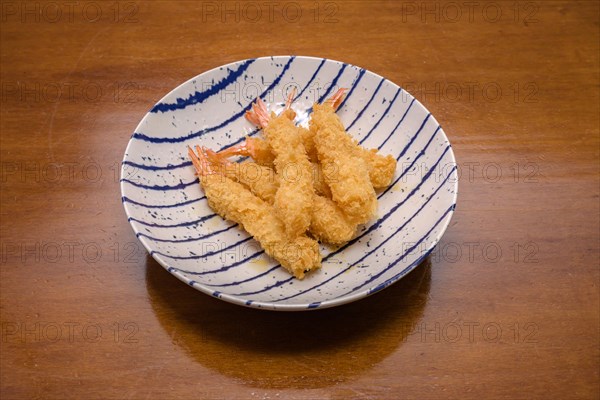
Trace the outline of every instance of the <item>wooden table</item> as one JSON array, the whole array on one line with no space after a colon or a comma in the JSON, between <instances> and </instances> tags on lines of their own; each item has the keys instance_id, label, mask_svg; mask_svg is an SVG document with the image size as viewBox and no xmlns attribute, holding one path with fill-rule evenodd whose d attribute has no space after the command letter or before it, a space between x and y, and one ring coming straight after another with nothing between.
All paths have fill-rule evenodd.
<instances>
[{"instance_id":1,"label":"wooden table","mask_svg":"<svg viewBox=\"0 0 600 400\"><path fill-rule=\"evenodd\" d=\"M139 399L144 398L255 399L447 399L595 399L599 398L599 5L595 1L365 2L339 0L331 2L177 2L91 1L69 2L9 1L1 2L1 218L1 399ZM369 299L342 307L307 313L273 313L235 306L202 294L172 277L148 256L136 239L121 207L118 171L125 147L138 121L157 100L181 82L204 71L236 60L274 54L313 55L351 62L388 78L412 92L440 121L453 144L461 173L458 207L452 223L433 255L405 279Z\"/></svg>"}]
</instances>

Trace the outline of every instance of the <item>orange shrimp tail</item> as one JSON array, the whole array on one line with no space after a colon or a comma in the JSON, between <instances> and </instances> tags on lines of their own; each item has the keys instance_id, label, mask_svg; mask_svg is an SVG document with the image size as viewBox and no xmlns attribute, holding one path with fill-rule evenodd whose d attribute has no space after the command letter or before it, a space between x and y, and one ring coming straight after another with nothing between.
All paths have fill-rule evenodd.
<instances>
[{"instance_id":1,"label":"orange shrimp tail","mask_svg":"<svg viewBox=\"0 0 600 400\"><path fill-rule=\"evenodd\" d=\"M234 156L248 156L250 151L247 145L247 141L220 151L218 154L221 156L226 158Z\"/></svg>"},{"instance_id":2,"label":"orange shrimp tail","mask_svg":"<svg viewBox=\"0 0 600 400\"><path fill-rule=\"evenodd\" d=\"M286 110L290 109L291 105L296 94L297 89L298 88L294 87L293 88L289 95L288 96L287 101L286 99L285 110Z\"/></svg>"},{"instance_id":3,"label":"orange shrimp tail","mask_svg":"<svg viewBox=\"0 0 600 400\"><path fill-rule=\"evenodd\" d=\"M347 88L340 88L332 97L327 100L327 101L332 107L335 110L339 107L343 100L345 95L345 93L347 90Z\"/></svg>"},{"instance_id":4,"label":"orange shrimp tail","mask_svg":"<svg viewBox=\"0 0 600 400\"><path fill-rule=\"evenodd\" d=\"M193 151L192 148L188 146L188 154L192 162L192 163L196 170L196 175L201 176L205 176L212 173L213 171L205 153L203 149L199 148L201 147L197 145L195 146L196 152Z\"/></svg>"},{"instance_id":5,"label":"orange shrimp tail","mask_svg":"<svg viewBox=\"0 0 600 400\"><path fill-rule=\"evenodd\" d=\"M245 116L247 120L260 127L263 128L268 125L270 120L270 116L266 104L258 97L253 105L252 103L252 111L246 111Z\"/></svg>"},{"instance_id":6,"label":"orange shrimp tail","mask_svg":"<svg viewBox=\"0 0 600 400\"><path fill-rule=\"evenodd\" d=\"M256 158L257 154L256 144L254 144L254 139L248 136L245 141L237 145L228 148L219 152L218 155L225 158L233 156L242 156Z\"/></svg>"},{"instance_id":7,"label":"orange shrimp tail","mask_svg":"<svg viewBox=\"0 0 600 400\"><path fill-rule=\"evenodd\" d=\"M245 114L246 119L255 125L260 126L260 122L257 115L252 111L246 111Z\"/></svg>"},{"instance_id":8,"label":"orange shrimp tail","mask_svg":"<svg viewBox=\"0 0 600 400\"><path fill-rule=\"evenodd\" d=\"M205 147L205 152L208 159L212 164L219 164L225 166L232 164L231 161L227 160L227 158L224 154L220 153L218 153L210 149L206 148Z\"/></svg>"}]
</instances>

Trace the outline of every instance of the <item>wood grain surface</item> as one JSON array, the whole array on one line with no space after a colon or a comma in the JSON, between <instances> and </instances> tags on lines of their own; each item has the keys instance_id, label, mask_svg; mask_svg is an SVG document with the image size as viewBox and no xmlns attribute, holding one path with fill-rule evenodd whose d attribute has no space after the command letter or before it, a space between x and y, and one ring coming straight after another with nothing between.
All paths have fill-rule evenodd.
<instances>
[{"instance_id":1,"label":"wood grain surface","mask_svg":"<svg viewBox=\"0 0 600 400\"><path fill-rule=\"evenodd\" d=\"M1 4L1 392L1 399L363 399L599 399L599 4L595 1L364 2L339 0L330 2L112 1L47 2L2 0ZM135 237L121 206L118 171L125 147L137 123L157 100L183 81L212 68L240 59L281 54L311 55L345 61L366 68L403 86L423 103L443 126L453 145L461 173L458 206L450 226L433 255L404 280L369 298L347 306L307 313L276 313L243 308L206 296L174 278L149 257Z\"/></svg>"}]
</instances>

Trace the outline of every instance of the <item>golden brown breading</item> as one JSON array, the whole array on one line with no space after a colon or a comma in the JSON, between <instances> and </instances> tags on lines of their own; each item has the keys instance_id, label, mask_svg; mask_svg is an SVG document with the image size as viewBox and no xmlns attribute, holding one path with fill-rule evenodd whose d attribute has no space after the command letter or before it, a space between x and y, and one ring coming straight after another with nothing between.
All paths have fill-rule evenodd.
<instances>
[{"instance_id":1,"label":"golden brown breading","mask_svg":"<svg viewBox=\"0 0 600 400\"><path fill-rule=\"evenodd\" d=\"M383 188L388 186L391 182L395 173L397 162L393 156L380 154L377 149L367 149L360 146L356 140L352 139L355 146L350 147L357 157L362 158L368 169L370 181L374 188ZM343 125L329 104L319 105L320 114L324 111L329 111L336 117L328 120L329 126L335 126L336 129L344 129ZM318 120L314 121L314 115L310 125L310 130L313 135L304 135L305 147L308 141L313 140L316 132L323 123ZM330 125L335 121L335 125Z\"/></svg>"},{"instance_id":2,"label":"golden brown breading","mask_svg":"<svg viewBox=\"0 0 600 400\"><path fill-rule=\"evenodd\" d=\"M375 189L387 187L391 182L395 173L397 162L393 156L380 154L377 149L367 149L356 145L355 150L360 157L366 162L369 172L369 176L372 184ZM248 151L238 151L234 153L237 155L251 156L258 164L269 166L273 164L274 157L267 143L262 139L253 137L246 140L246 144L239 147L247 146ZM318 164L318 157L314 143L314 135L317 127L313 124L312 129L307 129L302 127L298 127L305 148L311 162ZM226 149L222 154L228 156L234 154L228 154ZM315 189L320 186L321 182L316 182Z\"/></svg>"},{"instance_id":3,"label":"golden brown breading","mask_svg":"<svg viewBox=\"0 0 600 400\"><path fill-rule=\"evenodd\" d=\"M315 133L314 140L320 163L331 172L323 175L332 193L332 198L352 221L358 223L365 223L375 215L377 208L377 198L370 180L368 167L362 157L358 156L357 143L346 133L342 124L330 104L326 103L322 105L315 104L310 122L311 128Z\"/></svg>"},{"instance_id":4,"label":"golden brown breading","mask_svg":"<svg viewBox=\"0 0 600 400\"><path fill-rule=\"evenodd\" d=\"M325 180L324 175L329 171L323 171L321 165L317 162L312 162L313 174L312 176L313 186L315 193L321 196L331 199L332 195L331 196L331 191Z\"/></svg>"},{"instance_id":5,"label":"golden brown breading","mask_svg":"<svg viewBox=\"0 0 600 400\"><path fill-rule=\"evenodd\" d=\"M305 148L307 154L312 162L318 162L318 157L314 143L314 132L309 129L299 126L298 129L300 136Z\"/></svg>"},{"instance_id":6,"label":"golden brown breading","mask_svg":"<svg viewBox=\"0 0 600 400\"><path fill-rule=\"evenodd\" d=\"M366 163L368 168L370 180L374 188L383 188L389 186L394 177L397 165L397 161L393 156L389 155L384 156L378 153L376 149L366 149L359 147L360 156Z\"/></svg>"},{"instance_id":7,"label":"golden brown breading","mask_svg":"<svg viewBox=\"0 0 600 400\"><path fill-rule=\"evenodd\" d=\"M353 237L356 230L357 224L351 222L340 208L329 198L315 194L313 198L311 213L311 221L309 229L312 234L321 241L333 244L341 244L348 241ZM273 204L278 185L278 181L274 183L271 179L248 179L248 177L240 177L241 169L234 167L238 164L228 162L215 153L208 151L210 159L222 164L231 164L222 169L228 177L247 186L255 195L269 204ZM264 176L277 176L270 167L261 166Z\"/></svg>"},{"instance_id":8,"label":"golden brown breading","mask_svg":"<svg viewBox=\"0 0 600 400\"><path fill-rule=\"evenodd\" d=\"M340 207L330 199L315 194L313 201L312 215L310 229L311 234L321 241L333 244L342 244L352 239L356 232L357 224L349 220Z\"/></svg>"},{"instance_id":9,"label":"golden brown breading","mask_svg":"<svg viewBox=\"0 0 600 400\"><path fill-rule=\"evenodd\" d=\"M230 161L220 153L216 153L210 149L206 149L206 154L210 162L214 165L218 172L237 182L241 183L257 196L273 205L276 193L279 187L279 179L272 168L267 166L261 165L252 161L245 161L241 163L235 163Z\"/></svg>"},{"instance_id":10,"label":"golden brown breading","mask_svg":"<svg viewBox=\"0 0 600 400\"><path fill-rule=\"evenodd\" d=\"M314 192L312 180L313 170L302 143L301 139L293 122L293 117L289 119L288 110L277 116L271 114L270 123L262 130L275 156L274 164L276 172L279 176L280 185L275 197L274 206L280 219L284 222L288 236L293 237L300 235L307 231L310 225L310 214Z\"/></svg>"},{"instance_id":11,"label":"golden brown breading","mask_svg":"<svg viewBox=\"0 0 600 400\"><path fill-rule=\"evenodd\" d=\"M321 258L318 243L303 234L290 240L286 237L284 224L276 217L273 207L253 194L244 186L223 175L211 170L204 153L197 147L198 156L190 149L189 151L197 171L209 205L214 211L226 219L236 222L258 241L268 255L272 257L297 278L303 279L305 272L321 267Z\"/></svg>"},{"instance_id":12,"label":"golden brown breading","mask_svg":"<svg viewBox=\"0 0 600 400\"><path fill-rule=\"evenodd\" d=\"M264 167L274 168L273 161L275 157L265 140L258 138L248 138L246 142L218 153L219 157L224 158L234 155L247 156L252 157L259 164ZM322 170L321 166L315 156L315 161L311 161L313 171L312 176L314 189L317 194L331 198L331 193L323 177L323 174L328 172Z\"/></svg>"},{"instance_id":13,"label":"golden brown breading","mask_svg":"<svg viewBox=\"0 0 600 400\"><path fill-rule=\"evenodd\" d=\"M253 159L258 163L262 165L268 166L272 166L274 161L275 157L267 142L259 138L249 137L245 140L248 147L249 145L253 155Z\"/></svg>"}]
</instances>

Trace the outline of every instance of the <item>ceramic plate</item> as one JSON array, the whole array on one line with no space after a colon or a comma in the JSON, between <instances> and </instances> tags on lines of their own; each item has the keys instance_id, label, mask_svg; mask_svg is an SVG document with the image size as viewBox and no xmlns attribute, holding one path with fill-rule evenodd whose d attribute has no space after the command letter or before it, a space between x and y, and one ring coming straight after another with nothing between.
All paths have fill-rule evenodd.
<instances>
[{"instance_id":1,"label":"ceramic plate","mask_svg":"<svg viewBox=\"0 0 600 400\"><path fill-rule=\"evenodd\" d=\"M156 261L182 281L207 294L238 305L277 310L304 310L335 306L363 298L389 286L415 268L434 247L449 224L457 199L457 175L455 159L448 139L436 120L421 103L397 85L368 70L341 62L313 57L277 56L238 61L203 73L175 88L152 108L138 125L126 149L121 172L122 199L127 216L138 238ZM398 166L392 185L378 193L379 205L377 217L359 229L357 236L350 242L338 248L322 246L323 264L321 269L310 273L303 281L293 278L265 253L249 235L235 224L224 220L210 209L187 155L187 146L197 144L220 150L241 142L246 135L261 135L243 116L258 95L275 110L280 109L290 88L296 86L297 94L293 107L298 114L297 124L307 125L312 104L328 98L340 87L348 88L347 95L337 112L349 132L365 147L378 149L397 158Z\"/></svg>"}]
</instances>

